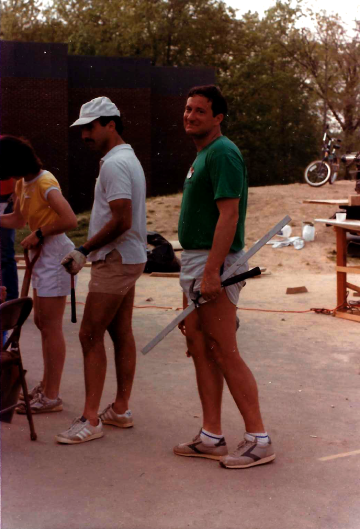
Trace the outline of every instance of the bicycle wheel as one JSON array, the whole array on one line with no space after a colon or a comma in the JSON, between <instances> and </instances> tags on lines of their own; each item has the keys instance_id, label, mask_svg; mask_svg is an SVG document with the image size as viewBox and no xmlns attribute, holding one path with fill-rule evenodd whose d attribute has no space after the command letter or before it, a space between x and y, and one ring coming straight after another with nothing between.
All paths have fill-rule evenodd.
<instances>
[{"instance_id":1,"label":"bicycle wheel","mask_svg":"<svg viewBox=\"0 0 360 529\"><path fill-rule=\"evenodd\" d=\"M315 187L319 187L325 184L329 180L331 173L331 169L329 163L322 161L318 160L309 164L304 173L305 182L311 186Z\"/></svg>"}]
</instances>

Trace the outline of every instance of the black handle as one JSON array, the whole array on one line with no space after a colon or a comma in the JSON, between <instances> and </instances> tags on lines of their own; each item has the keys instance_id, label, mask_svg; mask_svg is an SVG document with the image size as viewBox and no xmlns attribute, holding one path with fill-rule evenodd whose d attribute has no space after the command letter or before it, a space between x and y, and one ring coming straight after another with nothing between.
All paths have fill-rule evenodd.
<instances>
[{"instance_id":1,"label":"black handle","mask_svg":"<svg viewBox=\"0 0 360 529\"><path fill-rule=\"evenodd\" d=\"M76 313L76 301L75 294L74 277L75 276L71 275L71 321L72 323L76 323L77 322Z\"/></svg>"},{"instance_id":2,"label":"black handle","mask_svg":"<svg viewBox=\"0 0 360 529\"><path fill-rule=\"evenodd\" d=\"M224 287L240 282L252 277L257 276L261 274L261 271L259 267L256 267L244 273L231 277L227 279L222 282L221 286Z\"/></svg>"}]
</instances>

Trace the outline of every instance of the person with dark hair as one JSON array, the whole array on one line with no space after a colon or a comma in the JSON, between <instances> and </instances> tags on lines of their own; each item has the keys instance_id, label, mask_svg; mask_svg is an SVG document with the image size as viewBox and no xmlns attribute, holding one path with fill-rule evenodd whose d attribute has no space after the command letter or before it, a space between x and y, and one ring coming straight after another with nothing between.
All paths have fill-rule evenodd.
<instances>
[{"instance_id":1,"label":"person with dark hair","mask_svg":"<svg viewBox=\"0 0 360 529\"><path fill-rule=\"evenodd\" d=\"M0 243L1 265L1 269L0 284L5 286L6 298L7 301L19 298L18 297L18 281L17 266L15 258L15 230L0 227ZM0 214L13 212L15 181L14 179L0 180ZM5 342L7 336L7 332L2 332L2 341Z\"/></svg>"},{"instance_id":2,"label":"person with dark hair","mask_svg":"<svg viewBox=\"0 0 360 529\"><path fill-rule=\"evenodd\" d=\"M15 229L6 229L0 226L0 241L1 263L1 283L6 286L7 292L7 300L17 299L18 295L18 280L17 267L15 257L15 251L14 247L15 237ZM5 214L13 212L15 181L14 179L0 180L0 214Z\"/></svg>"},{"instance_id":3,"label":"person with dark hair","mask_svg":"<svg viewBox=\"0 0 360 529\"><path fill-rule=\"evenodd\" d=\"M77 444L103 437L103 424L108 424L121 428L133 427L133 418L129 402L136 366L136 350L132 327L132 315L136 281L143 272L147 258L146 247L146 211L145 204L146 192L145 177L142 167L133 150L121 137L122 127L120 112L114 103L107 97L97 97L81 107L79 119L71 126L80 126L83 141L92 149L101 152L100 171L95 187L94 203L90 220L88 240L64 258L63 263L70 274L78 274L88 258L92 263L89 289L80 330L80 341L83 349L85 382L85 404L82 416L75 419L69 429L54 437L58 443ZM104 344L104 337L106 330L110 334L114 347L117 382L117 393L114 402L110 404L99 414L99 408L105 380L107 359Z\"/></svg>"},{"instance_id":4,"label":"person with dark hair","mask_svg":"<svg viewBox=\"0 0 360 529\"><path fill-rule=\"evenodd\" d=\"M221 124L227 110L226 101L218 88L212 85L204 87L196 87L189 92L184 113L184 130L194 141L197 151L197 156L185 179L179 224L179 240L184 250L181 257L180 283L184 292L184 308L191 299L191 291L199 291L206 302L188 316L180 327L187 340L188 350L194 361L198 387L203 413L203 423L200 432L192 441L174 446L174 454L182 456L192 456L219 460L221 465L227 468L245 468L269 462L276 458L269 436L264 427L260 411L256 381L238 351L236 339L236 306L243 283L221 289L220 275L244 254L244 231L248 190L248 180L246 167L239 148L221 133ZM221 406L224 379L244 420L246 429L244 439L233 453L229 455L221 427ZM248 269L247 264L237 269L235 275Z\"/></svg>"},{"instance_id":5,"label":"person with dark hair","mask_svg":"<svg viewBox=\"0 0 360 529\"><path fill-rule=\"evenodd\" d=\"M47 170L42 169L42 164L28 140L6 135L0 137L0 155L1 179L13 178L17 181L15 189L16 200L13 212L0 215L0 227L8 229L21 228L28 222L31 232L21 243L25 250L29 250L31 260L41 246L40 254L32 270L32 282L34 297L34 320L41 333L44 364L43 380L30 392L32 413L48 413L62 410L62 401L59 395L60 384L66 353L65 342L62 330L62 322L67 296L70 292L71 285L68 276L59 262L74 246L64 232L77 226L77 219L69 204L63 196L56 178ZM16 408L18 413L26 413L25 407Z\"/></svg>"},{"instance_id":6,"label":"person with dark hair","mask_svg":"<svg viewBox=\"0 0 360 529\"><path fill-rule=\"evenodd\" d=\"M188 93L187 98L197 96L202 96L206 98L212 102L212 111L214 118L221 113L225 119L228 109L226 100L218 87L214 85L205 85L203 86L197 86L192 88Z\"/></svg>"}]
</instances>

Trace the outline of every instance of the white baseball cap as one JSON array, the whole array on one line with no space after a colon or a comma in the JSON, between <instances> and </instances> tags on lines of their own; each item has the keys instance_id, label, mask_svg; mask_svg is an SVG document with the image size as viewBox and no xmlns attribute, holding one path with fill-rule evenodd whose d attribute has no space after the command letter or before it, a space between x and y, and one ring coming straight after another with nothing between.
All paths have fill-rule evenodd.
<instances>
[{"instance_id":1,"label":"white baseball cap","mask_svg":"<svg viewBox=\"0 0 360 529\"><path fill-rule=\"evenodd\" d=\"M79 118L70 126L79 126L87 124L101 117L120 116L120 111L116 106L109 98L105 97L98 97L86 103L81 106Z\"/></svg>"}]
</instances>

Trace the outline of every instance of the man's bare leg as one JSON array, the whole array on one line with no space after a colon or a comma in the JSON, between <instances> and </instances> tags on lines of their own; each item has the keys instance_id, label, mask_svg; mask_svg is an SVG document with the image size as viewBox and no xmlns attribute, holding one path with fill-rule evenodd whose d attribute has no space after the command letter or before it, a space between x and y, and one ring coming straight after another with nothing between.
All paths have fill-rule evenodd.
<instances>
[{"instance_id":1,"label":"man's bare leg","mask_svg":"<svg viewBox=\"0 0 360 529\"><path fill-rule=\"evenodd\" d=\"M124 299L124 296L109 294L89 292L87 298L79 336L83 351L84 359L85 393L85 405L83 415L89 421L92 426L98 425L98 412L104 384L106 372L107 361L104 343L104 336L107 329L116 315Z\"/></svg>"},{"instance_id":2,"label":"man's bare leg","mask_svg":"<svg viewBox=\"0 0 360 529\"><path fill-rule=\"evenodd\" d=\"M229 300L224 290L216 300L203 304L197 311L201 328L207 347L207 352L216 363L223 374L232 395L244 420L247 432L265 432L260 412L257 385L253 374L239 354L236 341L236 307ZM209 392L210 388L204 383L203 392Z\"/></svg>"},{"instance_id":3,"label":"man's bare leg","mask_svg":"<svg viewBox=\"0 0 360 529\"><path fill-rule=\"evenodd\" d=\"M132 320L133 306L135 291L134 285L124 297L123 301L118 310L108 329L114 345L115 360L117 381L117 393L113 408L116 414L124 414L129 408L129 401L134 378L136 363L136 351L135 342L132 329Z\"/></svg>"},{"instance_id":4,"label":"man's bare leg","mask_svg":"<svg viewBox=\"0 0 360 529\"><path fill-rule=\"evenodd\" d=\"M203 333L202 333L197 310L191 313L185 320L186 336L188 349L193 359L196 372L197 384L203 412L203 428L215 434L221 434L221 409L223 386L223 376L218 366L212 357L208 353ZM186 296L184 294L184 309L187 305Z\"/></svg>"}]
</instances>

